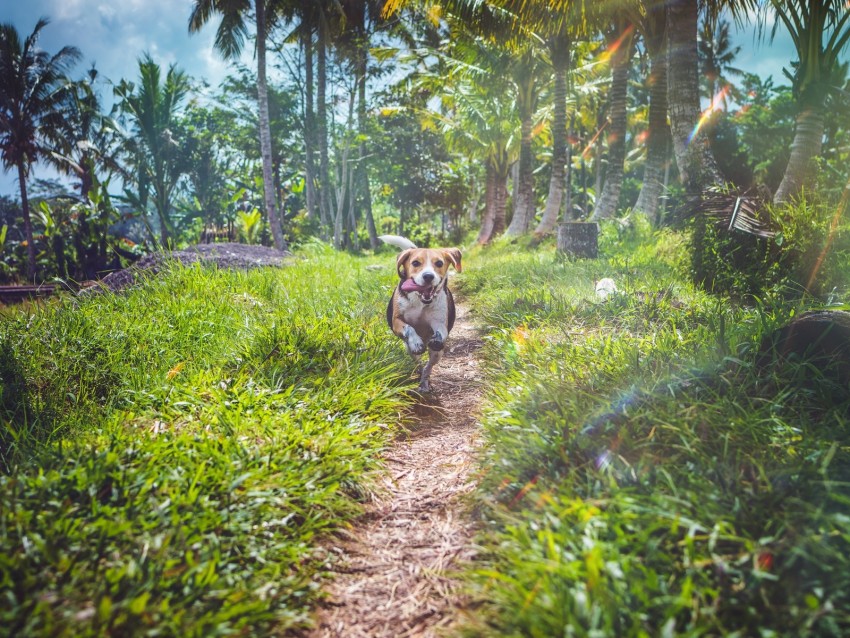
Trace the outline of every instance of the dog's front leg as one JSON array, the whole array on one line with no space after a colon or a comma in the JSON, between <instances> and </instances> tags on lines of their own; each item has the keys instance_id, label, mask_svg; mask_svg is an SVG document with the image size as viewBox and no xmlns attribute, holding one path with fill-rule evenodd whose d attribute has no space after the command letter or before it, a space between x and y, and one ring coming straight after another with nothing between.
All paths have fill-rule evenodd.
<instances>
[{"instance_id":1,"label":"dog's front leg","mask_svg":"<svg viewBox=\"0 0 850 638\"><path fill-rule=\"evenodd\" d=\"M393 319L393 332L404 341L409 354L414 357L418 357L425 352L426 346L424 342L416 332L413 327L398 318Z\"/></svg>"},{"instance_id":2,"label":"dog's front leg","mask_svg":"<svg viewBox=\"0 0 850 638\"><path fill-rule=\"evenodd\" d=\"M432 335L428 342L428 348L432 353L442 351L448 334L447 326L443 324L437 324L432 326Z\"/></svg>"}]
</instances>

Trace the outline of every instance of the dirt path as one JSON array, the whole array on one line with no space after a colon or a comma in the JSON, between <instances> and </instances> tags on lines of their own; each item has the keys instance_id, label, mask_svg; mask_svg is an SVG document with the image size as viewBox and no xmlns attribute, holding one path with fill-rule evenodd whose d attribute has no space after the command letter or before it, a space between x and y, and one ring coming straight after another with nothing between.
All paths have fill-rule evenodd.
<instances>
[{"instance_id":1,"label":"dirt path","mask_svg":"<svg viewBox=\"0 0 850 638\"><path fill-rule=\"evenodd\" d=\"M444 357L432 374L433 396L416 406L416 419L410 431L401 435L384 455L388 471L384 491L332 550L341 555L340 570L330 586L330 597L318 613L317 628L310 634L311 638L391 638L437 636L455 621L464 601L451 572L474 555L471 540L473 529L461 497L473 488L472 457L477 441L476 422L480 398L477 352L481 344L464 307L459 307L458 319L448 341Z\"/></svg>"}]
</instances>

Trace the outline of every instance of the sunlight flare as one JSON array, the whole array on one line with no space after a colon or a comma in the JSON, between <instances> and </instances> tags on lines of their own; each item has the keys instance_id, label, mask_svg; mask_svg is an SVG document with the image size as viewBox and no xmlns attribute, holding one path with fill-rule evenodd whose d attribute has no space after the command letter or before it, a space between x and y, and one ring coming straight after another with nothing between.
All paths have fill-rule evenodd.
<instances>
[{"instance_id":1,"label":"sunlight flare","mask_svg":"<svg viewBox=\"0 0 850 638\"><path fill-rule=\"evenodd\" d=\"M599 59L600 62L605 63L609 62L616 53L633 33L635 29L634 25L629 25L623 32L617 40L607 47L605 51L600 54Z\"/></svg>"},{"instance_id":2,"label":"sunlight flare","mask_svg":"<svg viewBox=\"0 0 850 638\"><path fill-rule=\"evenodd\" d=\"M717 92L708 108L703 113L688 138L688 144L690 144L714 113L723 109L723 102L729 92L731 87L727 85Z\"/></svg>"},{"instance_id":3,"label":"sunlight flare","mask_svg":"<svg viewBox=\"0 0 850 638\"><path fill-rule=\"evenodd\" d=\"M835 237L839 229L839 224L850 202L850 182L848 182L843 191L841 199L832 218L826 240L823 248L818 256L806 286L807 290L811 288L816 278L831 247Z\"/></svg>"}]
</instances>

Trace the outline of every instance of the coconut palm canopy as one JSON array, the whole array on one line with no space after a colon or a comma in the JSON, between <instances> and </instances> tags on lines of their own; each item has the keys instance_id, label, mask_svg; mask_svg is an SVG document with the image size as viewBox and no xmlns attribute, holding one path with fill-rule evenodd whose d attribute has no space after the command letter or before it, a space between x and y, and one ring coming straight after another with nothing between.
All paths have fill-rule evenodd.
<instances>
[{"instance_id":1,"label":"coconut palm canopy","mask_svg":"<svg viewBox=\"0 0 850 638\"><path fill-rule=\"evenodd\" d=\"M32 277L39 261L74 264L77 254L106 254L108 247L87 224L96 217L105 228L120 216L135 220L134 251L179 244L197 235L273 243L280 250L308 236L330 241L338 249L377 249L379 232L412 232L489 243L499 237L551 236L559 222L621 218L633 211L660 227L676 209L701 210L691 204L709 193L757 193L756 202L793 203L811 189L840 194L846 145L848 8L841 2L800 3L787 0L720 2L630 0L521 2L512 0L333 0L314 2L291 0L196 0L179 16L184 28L178 32L144 24L177 11L172 2L131 8L127 15L98 14L83 1L65 9L53 23L37 22L39 55L55 56L56 68L41 86L44 114L29 118L63 126L29 127L26 141L4 138L5 175L12 199L22 199L22 225L6 224L15 246L26 251ZM26 212L26 187L33 185L42 197L75 199L91 211L58 216L49 233L32 233ZM52 52L50 38L63 38L70 21L111 28L83 43L81 55L104 54L84 71L75 68L77 36ZM27 35L17 25L40 7L16 8L4 41L11 52ZM7 82L4 116L9 123L16 113L13 87ZM103 49L122 32L120 57ZM117 66L119 58L135 61L125 68ZM764 74L771 59L775 75ZM96 252L84 246L99 241Z\"/></svg>"}]
</instances>

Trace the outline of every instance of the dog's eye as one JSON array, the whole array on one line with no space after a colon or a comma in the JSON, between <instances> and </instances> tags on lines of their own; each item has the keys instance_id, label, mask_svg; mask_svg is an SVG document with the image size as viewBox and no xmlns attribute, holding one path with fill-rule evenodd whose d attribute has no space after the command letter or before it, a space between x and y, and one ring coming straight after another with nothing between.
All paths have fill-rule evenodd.
<instances>
[{"instance_id":1,"label":"dog's eye","mask_svg":"<svg viewBox=\"0 0 850 638\"><path fill-rule=\"evenodd\" d=\"M437 260L435 263L436 267L438 268L442 268L444 264L445 263L441 260Z\"/></svg>"},{"instance_id":2,"label":"dog's eye","mask_svg":"<svg viewBox=\"0 0 850 638\"><path fill-rule=\"evenodd\" d=\"M412 261L412 265L413 267L417 267L421 266L421 262L417 260Z\"/></svg>"}]
</instances>

